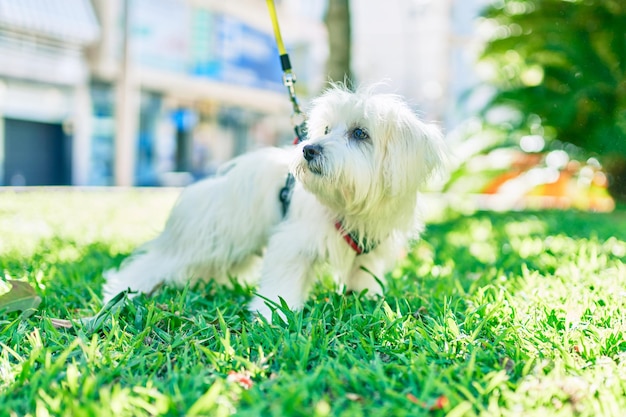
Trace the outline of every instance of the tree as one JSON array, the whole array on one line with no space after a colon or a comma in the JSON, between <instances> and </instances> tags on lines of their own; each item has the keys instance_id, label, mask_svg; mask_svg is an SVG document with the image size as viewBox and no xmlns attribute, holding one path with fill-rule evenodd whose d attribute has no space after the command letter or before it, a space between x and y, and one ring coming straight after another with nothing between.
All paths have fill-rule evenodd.
<instances>
[{"instance_id":1,"label":"tree","mask_svg":"<svg viewBox=\"0 0 626 417\"><path fill-rule=\"evenodd\" d=\"M494 24L494 37L487 43L481 59L497 68L495 75L490 81L497 88L497 92L485 108L486 112L496 107L505 106L519 110L524 115L517 127L523 127L528 117L539 117L548 134L547 140L553 139L574 144L596 154L612 165L613 177L612 188L617 194L626 195L626 86L626 3L622 0L499 0L484 10L483 16Z\"/></svg>"},{"instance_id":2,"label":"tree","mask_svg":"<svg viewBox=\"0 0 626 417\"><path fill-rule=\"evenodd\" d=\"M329 56L326 70L329 81L343 82L351 79L350 60L351 62L351 32L349 0L329 0L326 13L324 20L327 28L329 45Z\"/></svg>"}]
</instances>

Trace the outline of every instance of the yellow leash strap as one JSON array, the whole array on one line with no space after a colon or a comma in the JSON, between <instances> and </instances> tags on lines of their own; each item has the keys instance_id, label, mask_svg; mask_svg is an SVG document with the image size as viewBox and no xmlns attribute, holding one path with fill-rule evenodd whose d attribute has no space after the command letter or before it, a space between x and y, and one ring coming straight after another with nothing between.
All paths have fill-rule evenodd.
<instances>
[{"instance_id":1,"label":"yellow leash strap","mask_svg":"<svg viewBox=\"0 0 626 417\"><path fill-rule=\"evenodd\" d=\"M295 92L295 86L296 78L293 72L288 54L284 45L280 31L274 0L266 0L272 23L275 38L280 58L281 67L283 72L283 83L288 91L293 110L292 121L297 138L297 142L303 141L306 135L305 128L305 118L300 108Z\"/></svg>"},{"instance_id":2,"label":"yellow leash strap","mask_svg":"<svg viewBox=\"0 0 626 417\"><path fill-rule=\"evenodd\" d=\"M270 15L272 22L273 29L278 49L280 55L287 55L286 49L283 42L279 27L275 5L273 0L267 0L267 4ZM282 69L285 70L285 68Z\"/></svg>"}]
</instances>

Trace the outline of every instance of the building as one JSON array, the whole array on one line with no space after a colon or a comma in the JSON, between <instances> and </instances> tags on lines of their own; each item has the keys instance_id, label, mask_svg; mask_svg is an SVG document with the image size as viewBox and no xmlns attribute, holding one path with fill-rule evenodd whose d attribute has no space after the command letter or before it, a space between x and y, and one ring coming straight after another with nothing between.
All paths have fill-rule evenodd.
<instances>
[{"instance_id":1,"label":"building","mask_svg":"<svg viewBox=\"0 0 626 417\"><path fill-rule=\"evenodd\" d=\"M15 185L33 184L52 185L87 183L86 159L82 157L90 146L90 111L89 70L85 55L85 47L99 38L100 28L88 0L20 0L0 2L0 184Z\"/></svg>"},{"instance_id":2,"label":"building","mask_svg":"<svg viewBox=\"0 0 626 417\"><path fill-rule=\"evenodd\" d=\"M92 154L92 184L143 185L180 185L213 172L216 166L247 149L262 145L275 144L290 131L289 116L291 110L284 90L278 55L265 2L242 0L235 2L167 0L99 0L94 3L102 25L102 39L91 55L94 116L94 135ZM319 20L298 13L289 2L279 2L280 23L297 70L299 93L306 97L315 84L314 74L324 64L307 61L316 44L325 44L325 32Z\"/></svg>"},{"instance_id":3,"label":"building","mask_svg":"<svg viewBox=\"0 0 626 417\"><path fill-rule=\"evenodd\" d=\"M290 105L281 82L282 74L265 2L250 0L227 2L207 0L6 0L0 3L0 103L0 185L181 185L211 173L218 164L249 148L288 140L291 128L289 120ZM282 31L298 76L297 88L302 97L319 87L324 59L325 33L321 19L321 2L277 1Z\"/></svg>"},{"instance_id":4,"label":"building","mask_svg":"<svg viewBox=\"0 0 626 417\"><path fill-rule=\"evenodd\" d=\"M456 127L477 109L462 99L466 92L479 82L473 68L475 58L480 45L476 27L479 11L491 0L389 0L384 2L375 0L353 0L351 4L353 39L353 53L352 66L358 82L366 84L383 80L388 85L382 89L405 96L425 119L440 122L448 132Z\"/></svg>"}]
</instances>

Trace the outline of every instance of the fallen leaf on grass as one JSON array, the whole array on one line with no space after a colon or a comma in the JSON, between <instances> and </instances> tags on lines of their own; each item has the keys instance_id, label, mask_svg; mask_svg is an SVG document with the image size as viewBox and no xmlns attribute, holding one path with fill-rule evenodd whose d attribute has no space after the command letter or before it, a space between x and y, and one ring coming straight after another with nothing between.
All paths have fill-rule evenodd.
<instances>
[{"instance_id":1,"label":"fallen leaf on grass","mask_svg":"<svg viewBox=\"0 0 626 417\"><path fill-rule=\"evenodd\" d=\"M92 333L98 331L103 325L105 320L113 314L123 306L127 295L127 291L124 291L112 298L108 303L104 305L100 311L93 316L84 317L72 320L53 318L50 319L52 325L56 328L65 328L69 329L74 327L78 324L84 327L86 331Z\"/></svg>"},{"instance_id":2,"label":"fallen leaf on grass","mask_svg":"<svg viewBox=\"0 0 626 417\"><path fill-rule=\"evenodd\" d=\"M406 396L407 399L412 402L419 405L424 405L416 396L410 393L409 392Z\"/></svg>"},{"instance_id":3,"label":"fallen leaf on grass","mask_svg":"<svg viewBox=\"0 0 626 417\"><path fill-rule=\"evenodd\" d=\"M436 399L434 404L428 409L433 410L440 410L444 408L449 404L449 400L448 399L445 395L441 395Z\"/></svg>"},{"instance_id":4,"label":"fallen leaf on grass","mask_svg":"<svg viewBox=\"0 0 626 417\"><path fill-rule=\"evenodd\" d=\"M449 403L449 401L445 395L439 396L431 406L419 400L414 394L408 393L406 396L407 399L415 404L419 405L419 406L429 410L430 411L440 410L446 407Z\"/></svg>"},{"instance_id":5,"label":"fallen leaf on grass","mask_svg":"<svg viewBox=\"0 0 626 417\"><path fill-rule=\"evenodd\" d=\"M427 308L423 306L420 306L417 311L413 313L413 317L418 320L424 320L429 314L429 312Z\"/></svg>"},{"instance_id":6,"label":"fallen leaf on grass","mask_svg":"<svg viewBox=\"0 0 626 417\"><path fill-rule=\"evenodd\" d=\"M34 288L29 284L27 282L15 280L6 280L12 287L10 291L0 297L0 314L3 314L15 311L22 311L24 317L31 316L41 302L41 298L36 294Z\"/></svg>"},{"instance_id":7,"label":"fallen leaf on grass","mask_svg":"<svg viewBox=\"0 0 626 417\"><path fill-rule=\"evenodd\" d=\"M243 371L239 372L230 370L228 374L227 379L228 382L234 382L238 384L245 389L249 389L252 387L253 383L250 372L248 371Z\"/></svg>"},{"instance_id":8,"label":"fallen leaf on grass","mask_svg":"<svg viewBox=\"0 0 626 417\"><path fill-rule=\"evenodd\" d=\"M507 357L504 357L499 359L499 364L504 368L506 372L511 372L513 371L515 367L515 363L511 358Z\"/></svg>"},{"instance_id":9,"label":"fallen leaf on grass","mask_svg":"<svg viewBox=\"0 0 626 417\"><path fill-rule=\"evenodd\" d=\"M346 393L346 397L348 400L357 402L361 402L363 401L363 397L361 395L354 393Z\"/></svg>"},{"instance_id":10,"label":"fallen leaf on grass","mask_svg":"<svg viewBox=\"0 0 626 417\"><path fill-rule=\"evenodd\" d=\"M53 327L58 328L64 328L68 329L73 327L74 324L69 320L52 318L50 320Z\"/></svg>"}]
</instances>

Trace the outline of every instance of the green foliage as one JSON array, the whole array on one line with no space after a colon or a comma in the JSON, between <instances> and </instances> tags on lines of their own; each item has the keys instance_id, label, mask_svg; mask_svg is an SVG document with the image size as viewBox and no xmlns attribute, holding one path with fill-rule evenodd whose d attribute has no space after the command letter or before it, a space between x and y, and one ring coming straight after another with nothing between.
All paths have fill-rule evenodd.
<instances>
[{"instance_id":1,"label":"green foliage","mask_svg":"<svg viewBox=\"0 0 626 417\"><path fill-rule=\"evenodd\" d=\"M568 142L600 155L615 154L626 156L626 31L626 3L619 0L499 0L484 11L484 15L495 27L493 38L488 42L481 59L485 63L492 64L495 70L491 81L499 89L485 111L501 106L506 106L521 111L521 117L511 127L524 130L529 124L528 119L539 117L547 138Z\"/></svg>"},{"instance_id":2,"label":"green foliage","mask_svg":"<svg viewBox=\"0 0 626 417\"><path fill-rule=\"evenodd\" d=\"M142 296L103 307L100 301L101 271L120 263L119 248L130 248L160 228L174 198L157 194L0 194L0 210L4 219L37 218L40 229L51 233L14 236L0 248L0 274L29 282L43 300L35 315L25 318L16 312L0 315L0 415L133 416L155 415L268 416L443 416L508 415L616 416L626 409L626 298L626 229L615 227L626 223L625 208L606 215L572 212L450 214L448 218L429 227L422 241L416 243L390 275L385 297L372 299L363 294L345 294L327 285L318 285L302 312L286 312L287 322L256 320L244 308L254 289L235 285L231 289L210 284L178 289L163 287L152 297ZM57 319L76 319L89 316L94 318L64 329L54 325ZM9 232L11 223L0 223L0 237ZM142 228L132 213L140 207Z\"/></svg>"}]
</instances>

